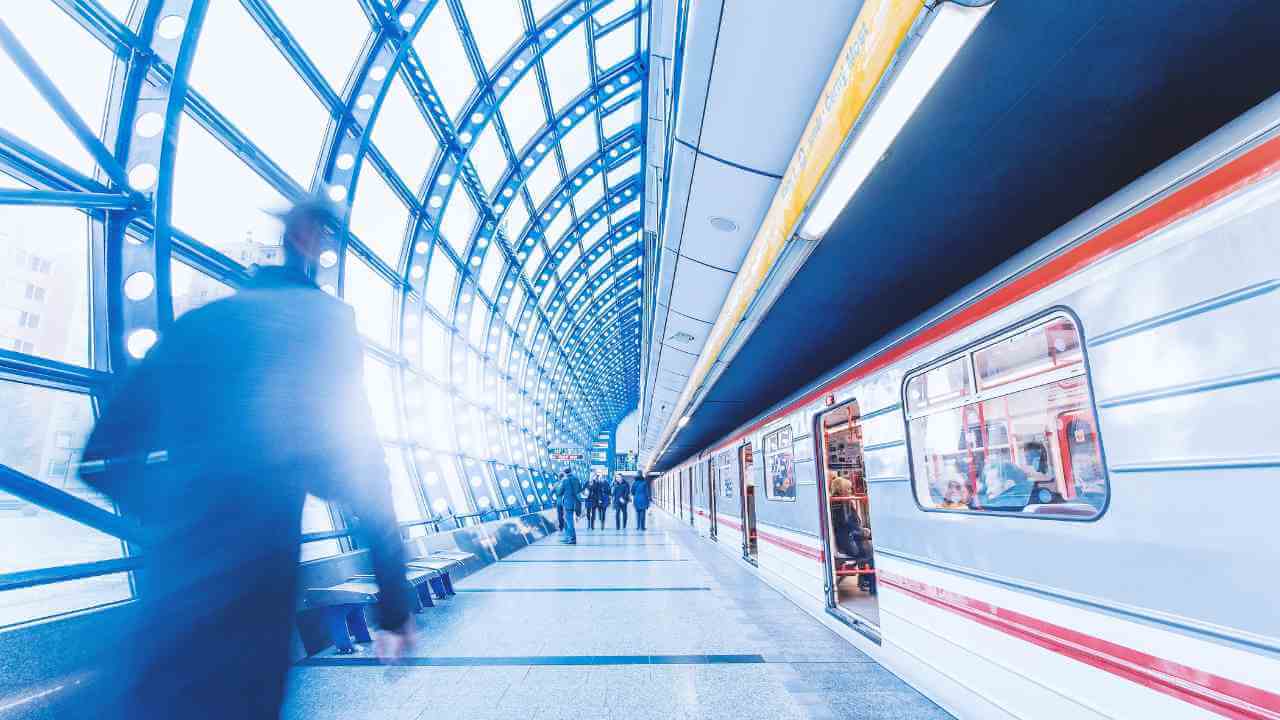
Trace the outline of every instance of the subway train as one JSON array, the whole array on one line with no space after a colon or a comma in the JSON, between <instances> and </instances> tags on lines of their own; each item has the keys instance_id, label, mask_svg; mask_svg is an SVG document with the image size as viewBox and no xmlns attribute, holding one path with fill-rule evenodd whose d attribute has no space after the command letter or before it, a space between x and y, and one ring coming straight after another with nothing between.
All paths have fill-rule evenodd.
<instances>
[{"instance_id":1,"label":"subway train","mask_svg":"<svg viewBox=\"0 0 1280 720\"><path fill-rule=\"evenodd\" d=\"M1280 313L1280 96L1276 96L1168 161L721 440L672 466L654 484L660 506L751 566L767 581L958 716L989 718L1280 718L1280 534L1274 525L1280 477Z\"/></svg>"}]
</instances>

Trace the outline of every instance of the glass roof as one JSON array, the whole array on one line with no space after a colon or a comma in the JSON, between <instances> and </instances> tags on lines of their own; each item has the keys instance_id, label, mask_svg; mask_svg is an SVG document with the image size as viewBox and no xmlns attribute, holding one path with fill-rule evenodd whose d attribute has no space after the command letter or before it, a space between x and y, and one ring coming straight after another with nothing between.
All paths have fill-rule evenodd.
<instances>
[{"instance_id":1,"label":"glass roof","mask_svg":"<svg viewBox=\"0 0 1280 720\"><path fill-rule=\"evenodd\" d=\"M264 212L318 191L348 209L319 279L325 289L352 304L369 349L366 379L393 470L415 488L396 491L398 508L426 516L541 503L540 473L548 469L547 446L586 445L596 431L614 426L638 401L640 293L644 264L641 224L648 7L642 0L248 0L205 3L173 0L33 0L3 4L0 32L14 40L0 58L0 255L51 260L54 276L40 332L29 314L0 319L0 370L74 399L100 392L149 349L175 316L235 291L253 264L280 262L278 225ZM308 517L323 525L324 511L309 506Z\"/></svg>"}]
</instances>

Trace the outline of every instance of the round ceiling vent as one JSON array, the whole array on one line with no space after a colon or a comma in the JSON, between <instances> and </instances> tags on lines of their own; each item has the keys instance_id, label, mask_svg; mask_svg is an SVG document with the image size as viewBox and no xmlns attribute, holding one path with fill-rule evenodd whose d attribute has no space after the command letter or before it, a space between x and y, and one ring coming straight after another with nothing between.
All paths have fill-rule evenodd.
<instances>
[{"instance_id":1,"label":"round ceiling vent","mask_svg":"<svg viewBox=\"0 0 1280 720\"><path fill-rule=\"evenodd\" d=\"M709 221L712 227L721 232L733 232L738 229L738 225L733 221L727 218L718 216L714 216L709 219Z\"/></svg>"}]
</instances>

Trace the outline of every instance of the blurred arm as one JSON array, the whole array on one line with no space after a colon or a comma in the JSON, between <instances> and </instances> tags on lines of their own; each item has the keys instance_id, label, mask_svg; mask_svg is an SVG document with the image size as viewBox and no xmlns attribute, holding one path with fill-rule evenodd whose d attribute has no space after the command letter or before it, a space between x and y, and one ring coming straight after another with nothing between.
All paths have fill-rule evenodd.
<instances>
[{"instance_id":1,"label":"blurred arm","mask_svg":"<svg viewBox=\"0 0 1280 720\"><path fill-rule=\"evenodd\" d=\"M357 534L361 546L369 550L377 582L382 590L377 622L385 629L398 629L405 623L410 610L405 577L404 551L398 524L394 514L388 470L381 444L377 439L374 418L363 383L363 352L355 329L353 316L347 311L345 324L333 330L330 346L337 357L338 377L331 378L333 388L343 390L336 393L335 411L344 417L330 426L341 430L331 439L334 453L333 472L329 476L332 487L316 489L318 493L343 501L359 520Z\"/></svg>"}]
</instances>

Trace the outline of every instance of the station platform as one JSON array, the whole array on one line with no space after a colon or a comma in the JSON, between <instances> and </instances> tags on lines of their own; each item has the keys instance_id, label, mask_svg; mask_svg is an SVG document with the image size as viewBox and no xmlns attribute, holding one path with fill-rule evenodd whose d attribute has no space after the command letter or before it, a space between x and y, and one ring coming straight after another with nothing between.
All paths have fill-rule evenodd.
<instances>
[{"instance_id":1,"label":"station platform","mask_svg":"<svg viewBox=\"0 0 1280 720\"><path fill-rule=\"evenodd\" d=\"M404 720L420 718L530 719L582 717L619 719L656 718L717 719L946 718L950 715L788 600L736 561L660 511L654 511L647 532L606 530L579 530L577 546L561 545L556 533L456 583L458 595L416 617L420 631L414 653L391 666L378 665L364 645L353 655L319 654L302 661L292 671L284 718L289 720L370 717Z\"/></svg>"}]
</instances>

